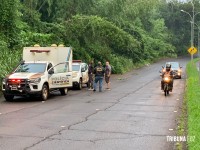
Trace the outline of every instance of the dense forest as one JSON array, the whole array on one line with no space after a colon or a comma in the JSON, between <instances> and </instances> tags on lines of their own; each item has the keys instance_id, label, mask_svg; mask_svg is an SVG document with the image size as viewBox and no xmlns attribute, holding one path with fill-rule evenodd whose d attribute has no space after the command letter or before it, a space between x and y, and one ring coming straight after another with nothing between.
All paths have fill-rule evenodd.
<instances>
[{"instance_id":1,"label":"dense forest","mask_svg":"<svg viewBox=\"0 0 200 150\"><path fill-rule=\"evenodd\" d=\"M108 59L112 65L114 73L122 73L138 65L143 64L165 57L174 57L185 54L187 49L190 45L190 33L191 19L188 14L181 12L182 9L192 14L192 7L191 2L180 2L176 0L169 1L163 0L2 0L0 4L0 54L1 58L0 63L0 67L1 77L5 76L21 59L22 48L26 46L32 46L35 44L42 46L49 46L54 43L73 47L74 51L74 59L81 59L87 63L91 60L104 62ZM195 4L195 12L200 11L200 2L197 0L192 2ZM197 42L197 36L198 28L195 26L195 45ZM195 15L195 22L198 27L198 22L200 15Z\"/></svg>"}]
</instances>

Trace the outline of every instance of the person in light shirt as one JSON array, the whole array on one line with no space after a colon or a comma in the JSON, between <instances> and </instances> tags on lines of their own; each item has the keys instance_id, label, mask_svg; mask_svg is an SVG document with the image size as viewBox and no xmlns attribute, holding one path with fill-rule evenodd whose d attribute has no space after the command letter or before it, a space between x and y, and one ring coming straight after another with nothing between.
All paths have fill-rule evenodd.
<instances>
[{"instance_id":1,"label":"person in light shirt","mask_svg":"<svg viewBox=\"0 0 200 150\"><path fill-rule=\"evenodd\" d=\"M105 81L107 86L106 89L109 90L110 90L110 81L111 71L111 67L108 60L107 62L106 60L105 73Z\"/></svg>"}]
</instances>

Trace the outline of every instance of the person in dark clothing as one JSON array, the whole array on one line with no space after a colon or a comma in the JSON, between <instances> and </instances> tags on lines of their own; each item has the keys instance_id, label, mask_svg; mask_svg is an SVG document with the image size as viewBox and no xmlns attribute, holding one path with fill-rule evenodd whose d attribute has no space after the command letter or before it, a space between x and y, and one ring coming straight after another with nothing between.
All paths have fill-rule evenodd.
<instances>
[{"instance_id":1,"label":"person in dark clothing","mask_svg":"<svg viewBox=\"0 0 200 150\"><path fill-rule=\"evenodd\" d=\"M105 71L104 66L103 68L101 62L98 62L97 68L96 66L94 70L95 77L94 86L94 90L92 91L96 91L96 87L98 82L99 82L99 92L102 92L102 88L104 75Z\"/></svg>"},{"instance_id":2,"label":"person in dark clothing","mask_svg":"<svg viewBox=\"0 0 200 150\"><path fill-rule=\"evenodd\" d=\"M93 62L92 60L89 64L88 73L89 81L88 82L88 86L89 90L93 90L93 73L94 71Z\"/></svg>"}]
</instances>

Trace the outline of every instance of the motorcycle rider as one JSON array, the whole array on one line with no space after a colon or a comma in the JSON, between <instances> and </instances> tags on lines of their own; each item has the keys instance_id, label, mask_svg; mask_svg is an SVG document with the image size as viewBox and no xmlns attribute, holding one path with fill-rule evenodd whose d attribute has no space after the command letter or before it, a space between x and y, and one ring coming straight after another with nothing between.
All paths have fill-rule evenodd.
<instances>
[{"instance_id":1,"label":"motorcycle rider","mask_svg":"<svg viewBox=\"0 0 200 150\"><path fill-rule=\"evenodd\" d=\"M162 76L161 86L161 90L164 90L164 82L163 78L166 76L168 76L170 79L169 85L173 90L173 74L171 68L171 64L166 64L166 67L165 72L162 73L161 78Z\"/></svg>"}]
</instances>

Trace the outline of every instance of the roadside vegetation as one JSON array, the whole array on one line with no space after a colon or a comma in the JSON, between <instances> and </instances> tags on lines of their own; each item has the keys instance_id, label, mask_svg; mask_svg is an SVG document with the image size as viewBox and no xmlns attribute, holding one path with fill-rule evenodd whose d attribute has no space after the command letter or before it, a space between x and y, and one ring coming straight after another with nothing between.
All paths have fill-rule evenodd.
<instances>
[{"instance_id":1,"label":"roadside vegetation","mask_svg":"<svg viewBox=\"0 0 200 150\"><path fill-rule=\"evenodd\" d=\"M186 89L185 100L187 108L187 136L189 137L188 142L188 149L191 150L196 150L200 148L200 142L199 144L200 138L200 118L199 120L200 104L199 98L200 96L200 75L197 69L197 65L196 64L199 59L195 59L195 60L187 64L187 69L186 67L187 74ZM185 120L185 119L181 121L184 122ZM185 128L184 129L185 131Z\"/></svg>"},{"instance_id":2,"label":"roadside vegetation","mask_svg":"<svg viewBox=\"0 0 200 150\"><path fill-rule=\"evenodd\" d=\"M46 1L36 0L7 0L0 3L0 52L1 60L0 73L0 78L4 77L21 59L21 54L23 47L30 46L37 44L44 46L49 46L52 44L62 44L73 47L74 59L80 59L86 62L91 60L104 62L109 59L113 69L113 73L123 73L135 67L140 66L164 57L175 57L182 54L183 50L188 48L190 36L190 23L188 23L189 16L180 12L181 8L189 12L191 8L191 3L180 3L175 0L170 2L154 0L94 0L50 0ZM198 3L194 6L200 8L200 4ZM198 20L198 15L195 19Z\"/></svg>"}]
</instances>

